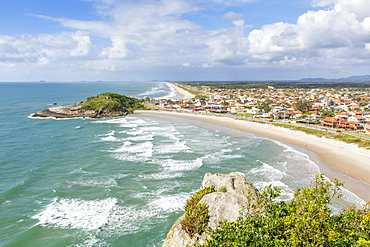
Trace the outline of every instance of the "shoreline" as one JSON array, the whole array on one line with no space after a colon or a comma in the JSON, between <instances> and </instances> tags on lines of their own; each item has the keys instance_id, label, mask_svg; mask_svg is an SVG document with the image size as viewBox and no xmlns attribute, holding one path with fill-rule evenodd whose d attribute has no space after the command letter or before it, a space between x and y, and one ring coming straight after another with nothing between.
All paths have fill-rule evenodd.
<instances>
[{"instance_id":1,"label":"shoreline","mask_svg":"<svg viewBox=\"0 0 370 247\"><path fill-rule=\"evenodd\" d=\"M254 134L271 139L279 141L292 146L299 151L307 154L311 160L317 164L321 172L330 179L337 177L346 183L344 187L358 196L367 202L370 201L370 175L370 151L359 147L354 144L349 144L335 140L325 138L321 138L301 132L264 124L231 119L226 117L216 116L210 116L197 114L159 111L142 110L134 112L139 114L164 115L175 117L180 117L217 125Z\"/></svg>"},{"instance_id":2,"label":"shoreline","mask_svg":"<svg viewBox=\"0 0 370 247\"><path fill-rule=\"evenodd\" d=\"M188 100L195 97L196 96L183 89L179 87L173 83L169 82L162 82L165 83L171 87L174 88L175 91L181 96L180 99L187 100Z\"/></svg>"}]
</instances>

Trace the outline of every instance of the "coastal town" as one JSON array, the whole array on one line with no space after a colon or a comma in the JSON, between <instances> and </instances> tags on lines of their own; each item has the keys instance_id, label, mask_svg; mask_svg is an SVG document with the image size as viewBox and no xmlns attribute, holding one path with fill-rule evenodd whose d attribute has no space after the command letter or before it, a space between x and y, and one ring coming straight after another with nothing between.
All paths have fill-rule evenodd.
<instances>
[{"instance_id":1,"label":"coastal town","mask_svg":"<svg viewBox=\"0 0 370 247\"><path fill-rule=\"evenodd\" d=\"M264 120L271 122L280 120L295 123L303 123L312 124L328 128L334 128L350 130L357 130L362 132L369 133L370 127L370 91L366 88L342 88L338 89L330 88L320 88L306 89L302 88L288 89L281 89L270 86L266 88L230 89L203 87L197 89L201 96L192 95L181 99L159 99L151 100L151 105L161 109L183 112L190 112L208 114L229 114L241 117L246 117ZM185 90L190 88L185 88L182 84L178 83L177 84L171 83L171 86Z\"/></svg>"}]
</instances>

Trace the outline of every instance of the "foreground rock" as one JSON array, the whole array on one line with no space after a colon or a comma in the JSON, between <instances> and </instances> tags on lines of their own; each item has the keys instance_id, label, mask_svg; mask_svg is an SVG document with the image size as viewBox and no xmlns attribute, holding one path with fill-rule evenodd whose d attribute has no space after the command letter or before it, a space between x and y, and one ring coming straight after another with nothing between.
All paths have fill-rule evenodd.
<instances>
[{"instance_id":1,"label":"foreground rock","mask_svg":"<svg viewBox=\"0 0 370 247\"><path fill-rule=\"evenodd\" d=\"M65 107L53 107L45 109L34 114L32 115L35 117L46 117L65 118L86 117L94 118L113 117L122 116L126 115L131 112L106 112L102 111L90 110L81 109L81 106L67 106Z\"/></svg>"},{"instance_id":2,"label":"foreground rock","mask_svg":"<svg viewBox=\"0 0 370 247\"><path fill-rule=\"evenodd\" d=\"M210 173L206 174L201 185L201 189L214 186L217 192L206 194L198 203L206 203L208 206L210 219L209 217L208 226L213 229L217 228L219 226L219 222L226 220L232 222L236 220L241 215L262 213L263 209L259 207L252 207L257 204L257 199L260 195L256 188L251 183L247 182L243 174L234 172L229 174L214 174ZM191 246L197 242L202 244L210 235L206 232L199 236L199 235L192 238L182 229L181 222L184 217L184 214L176 221L170 230L163 244L166 247L174 247Z\"/></svg>"}]
</instances>

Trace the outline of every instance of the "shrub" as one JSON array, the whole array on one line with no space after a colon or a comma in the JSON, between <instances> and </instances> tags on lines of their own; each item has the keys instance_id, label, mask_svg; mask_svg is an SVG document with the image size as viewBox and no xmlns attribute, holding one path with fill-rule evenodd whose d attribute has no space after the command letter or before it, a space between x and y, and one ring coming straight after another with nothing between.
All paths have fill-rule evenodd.
<instances>
[{"instance_id":1,"label":"shrub","mask_svg":"<svg viewBox=\"0 0 370 247\"><path fill-rule=\"evenodd\" d=\"M331 182L324 179L323 175L318 175L310 188L300 188L296 191L292 200L288 202L281 201L277 202L273 200L277 195L278 190L273 189L269 187L262 193L264 202L260 203L264 205L265 210L263 214L250 216L242 216L235 222L222 222L219 228L211 231L211 237L204 246L370 246L370 204L365 205L362 209L350 208L337 215L333 215L330 209L329 205L332 199L341 196L341 187L343 184L337 178Z\"/></svg>"},{"instance_id":2,"label":"shrub","mask_svg":"<svg viewBox=\"0 0 370 247\"><path fill-rule=\"evenodd\" d=\"M206 228L209 220L208 207L207 205L199 202L203 197L205 195L210 193L215 192L214 186L212 187L207 187L194 193L192 197L187 200L185 207L185 212L183 220L181 221L182 229L189 234L189 236L193 238L196 234L202 234Z\"/></svg>"}]
</instances>

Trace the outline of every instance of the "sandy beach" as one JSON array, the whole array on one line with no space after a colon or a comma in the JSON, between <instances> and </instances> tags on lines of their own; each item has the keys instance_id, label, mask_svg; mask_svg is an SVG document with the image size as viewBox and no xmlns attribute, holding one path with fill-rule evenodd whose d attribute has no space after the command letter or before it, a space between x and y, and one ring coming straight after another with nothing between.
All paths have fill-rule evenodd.
<instances>
[{"instance_id":1,"label":"sandy beach","mask_svg":"<svg viewBox=\"0 0 370 247\"><path fill-rule=\"evenodd\" d=\"M198 114L161 111L138 111L135 113L148 114L165 115L190 119L204 122L251 133L276 140L292 146L301 151L307 153L310 157L319 167L321 172L331 179L337 177L345 182L345 188L353 192L365 201L370 201L370 151L359 147L353 144L349 144L331 139L321 138L301 132L287 129L270 125L251 122L240 120L236 120L226 117L210 116Z\"/></svg>"},{"instance_id":2,"label":"sandy beach","mask_svg":"<svg viewBox=\"0 0 370 247\"><path fill-rule=\"evenodd\" d=\"M169 85L169 86L174 88L177 92L177 93L181 95L181 99L187 100L192 98L196 95L194 95L190 93L185 90L184 90L173 83L167 82L163 82L165 83Z\"/></svg>"},{"instance_id":3,"label":"sandy beach","mask_svg":"<svg viewBox=\"0 0 370 247\"><path fill-rule=\"evenodd\" d=\"M307 134L303 132L295 131L267 124L263 124L234 119L226 117L212 116L190 113L184 113L164 111L135 111L139 113L163 115L185 118L204 122L251 133L276 140L292 146L300 151L309 155L310 159L318 165L321 173L325 174L328 178L333 179L335 176L345 182L345 188L353 192L365 201L370 201L370 150L363 149L354 144L349 144L339 141L322 137L322 138ZM195 96L173 84L165 82L176 89L183 99L188 99Z\"/></svg>"}]
</instances>

